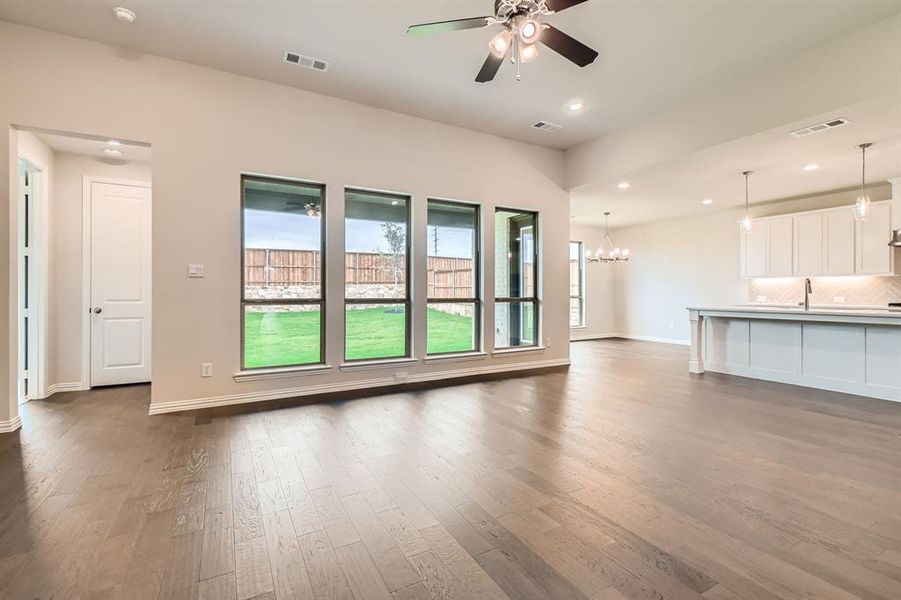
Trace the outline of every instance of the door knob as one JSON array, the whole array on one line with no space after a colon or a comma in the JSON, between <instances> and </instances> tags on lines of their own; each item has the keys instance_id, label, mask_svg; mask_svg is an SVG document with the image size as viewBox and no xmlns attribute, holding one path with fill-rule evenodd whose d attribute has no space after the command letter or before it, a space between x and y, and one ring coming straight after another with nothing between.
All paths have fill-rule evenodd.
<instances>
[{"instance_id":1,"label":"door knob","mask_svg":"<svg viewBox=\"0 0 901 600\"><path fill-rule=\"evenodd\" d=\"M93 310L94 313L97 314L101 313L102 312L102 308L100 307L95 307Z\"/></svg>"}]
</instances>

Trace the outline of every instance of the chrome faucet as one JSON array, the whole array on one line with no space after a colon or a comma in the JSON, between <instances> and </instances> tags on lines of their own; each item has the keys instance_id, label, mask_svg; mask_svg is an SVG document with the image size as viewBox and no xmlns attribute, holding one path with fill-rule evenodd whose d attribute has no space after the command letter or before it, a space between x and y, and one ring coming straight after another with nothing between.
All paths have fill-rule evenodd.
<instances>
[{"instance_id":1,"label":"chrome faucet","mask_svg":"<svg viewBox=\"0 0 901 600\"><path fill-rule=\"evenodd\" d=\"M812 284L810 278L806 278L805 281L804 307L804 311L809 311L810 307L809 297L812 292Z\"/></svg>"}]
</instances>

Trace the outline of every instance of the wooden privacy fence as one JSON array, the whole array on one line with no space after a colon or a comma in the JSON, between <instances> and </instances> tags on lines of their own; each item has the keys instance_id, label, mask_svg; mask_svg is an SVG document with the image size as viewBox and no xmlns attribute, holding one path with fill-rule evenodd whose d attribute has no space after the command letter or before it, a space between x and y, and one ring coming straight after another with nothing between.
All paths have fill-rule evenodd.
<instances>
[{"instance_id":1,"label":"wooden privacy fence","mask_svg":"<svg viewBox=\"0 0 901 600\"><path fill-rule=\"evenodd\" d=\"M321 277L321 255L319 251L272 249L246 249L244 258L245 270L245 283L249 286L272 286L307 285L318 283ZM474 293L472 282L472 259L449 257L428 257L428 297L448 297L457 298L472 297ZM403 257L392 267L390 259L377 253L345 253L345 284L405 284L405 265Z\"/></svg>"}]
</instances>

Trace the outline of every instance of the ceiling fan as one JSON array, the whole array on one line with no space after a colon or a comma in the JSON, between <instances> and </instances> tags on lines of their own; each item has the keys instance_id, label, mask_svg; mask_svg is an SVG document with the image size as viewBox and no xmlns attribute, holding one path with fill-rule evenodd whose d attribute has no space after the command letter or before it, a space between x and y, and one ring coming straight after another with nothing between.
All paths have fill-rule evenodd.
<instances>
[{"instance_id":1,"label":"ceiling fan","mask_svg":"<svg viewBox=\"0 0 901 600\"><path fill-rule=\"evenodd\" d=\"M480 28L500 24L504 29L489 42L489 54L474 81L482 83L493 80L505 58L512 52L511 61L517 65L516 81L520 81L519 67L521 63L529 62L538 57L538 43L543 44L579 66L584 67L593 62L598 55L596 51L541 20L545 16L553 14L582 3L587 0L494 0L495 15L491 16L477 17L408 26L407 32L416 36L425 36L440 32Z\"/></svg>"}]
</instances>

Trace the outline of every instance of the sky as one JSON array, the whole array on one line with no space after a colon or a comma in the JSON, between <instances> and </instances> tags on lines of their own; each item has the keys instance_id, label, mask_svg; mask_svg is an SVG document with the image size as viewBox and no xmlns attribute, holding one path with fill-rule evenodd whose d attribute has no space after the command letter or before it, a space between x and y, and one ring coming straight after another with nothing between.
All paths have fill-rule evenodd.
<instances>
[{"instance_id":1,"label":"sky","mask_svg":"<svg viewBox=\"0 0 901 600\"><path fill-rule=\"evenodd\" d=\"M300 214L284 213L247 209L245 213L245 245L249 248L272 248L283 249L316 250L320 249L320 218ZM437 253L435 249L435 227L428 226L428 250L430 255L453 257L472 257L472 231L461 228L437 227ZM380 223L372 221L353 219L348 221L345 230L347 252L373 252L379 250L388 251L388 246L383 237Z\"/></svg>"}]
</instances>

